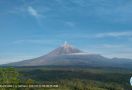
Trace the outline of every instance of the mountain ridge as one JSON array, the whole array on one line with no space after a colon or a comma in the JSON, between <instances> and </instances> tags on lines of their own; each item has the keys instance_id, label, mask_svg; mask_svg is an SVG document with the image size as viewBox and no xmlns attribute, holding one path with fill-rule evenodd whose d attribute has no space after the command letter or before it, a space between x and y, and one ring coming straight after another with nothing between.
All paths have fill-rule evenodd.
<instances>
[{"instance_id":1,"label":"mountain ridge","mask_svg":"<svg viewBox=\"0 0 132 90\"><path fill-rule=\"evenodd\" d=\"M53 65L57 65L59 66L68 65L66 66L71 65L75 66L78 65L95 66L104 67L132 67L132 61L131 59L117 58L108 58L103 56L99 54L90 54L82 51L82 50L75 48L71 45L70 45L66 42L65 41L64 45L61 46L57 48L45 55L35 58L27 60L22 60L24 61L17 62L6 64L4 65L7 66L40 66Z\"/></svg>"}]
</instances>

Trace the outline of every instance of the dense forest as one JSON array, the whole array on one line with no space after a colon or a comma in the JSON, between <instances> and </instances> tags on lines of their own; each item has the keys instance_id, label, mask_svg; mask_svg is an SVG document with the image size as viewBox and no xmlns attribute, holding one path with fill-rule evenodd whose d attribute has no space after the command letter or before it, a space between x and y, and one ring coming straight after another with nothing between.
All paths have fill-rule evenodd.
<instances>
[{"instance_id":1,"label":"dense forest","mask_svg":"<svg viewBox=\"0 0 132 90\"><path fill-rule=\"evenodd\" d=\"M47 85L58 85L58 87L17 87L0 87L0 90L132 90L132 87L131 87L129 82L130 78L132 75L132 71L129 69L111 68L101 68L95 67L97 68L85 67L23 67L7 68L3 67L5 68L0 68L0 85Z\"/></svg>"}]
</instances>

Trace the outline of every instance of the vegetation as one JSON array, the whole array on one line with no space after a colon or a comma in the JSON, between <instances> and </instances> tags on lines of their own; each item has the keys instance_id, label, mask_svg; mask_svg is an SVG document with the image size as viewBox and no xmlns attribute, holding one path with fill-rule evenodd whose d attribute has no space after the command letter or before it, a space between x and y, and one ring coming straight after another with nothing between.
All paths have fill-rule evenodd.
<instances>
[{"instance_id":1,"label":"vegetation","mask_svg":"<svg viewBox=\"0 0 132 90\"><path fill-rule=\"evenodd\" d=\"M132 71L127 69L111 68L99 68L81 67L41 67L23 67L19 68L0 68L0 84L13 84L18 85L23 84L27 85L42 84L47 84L51 85L55 84L60 86L57 88L0 88L0 90L132 90L132 88L129 83L129 80L132 75Z\"/></svg>"}]
</instances>

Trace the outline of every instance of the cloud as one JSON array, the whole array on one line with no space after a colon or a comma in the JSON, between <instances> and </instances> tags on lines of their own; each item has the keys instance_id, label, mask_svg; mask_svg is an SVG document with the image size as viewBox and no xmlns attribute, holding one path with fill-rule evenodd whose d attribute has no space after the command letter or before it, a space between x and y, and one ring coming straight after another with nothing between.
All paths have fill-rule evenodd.
<instances>
[{"instance_id":1,"label":"cloud","mask_svg":"<svg viewBox=\"0 0 132 90\"><path fill-rule=\"evenodd\" d=\"M43 40L35 39L37 40L30 39L26 39L28 40L19 40L12 42L15 44L30 43L41 44L43 44L52 43L48 40Z\"/></svg>"},{"instance_id":2,"label":"cloud","mask_svg":"<svg viewBox=\"0 0 132 90\"><path fill-rule=\"evenodd\" d=\"M76 26L75 25L75 23L70 21L65 22L66 25L72 27Z\"/></svg>"},{"instance_id":3,"label":"cloud","mask_svg":"<svg viewBox=\"0 0 132 90\"><path fill-rule=\"evenodd\" d=\"M42 22L42 21L45 17L42 13L42 11L40 15L40 9L39 11L32 7L33 6L28 6L27 10L29 14L35 18L37 22L40 27L43 27Z\"/></svg>"},{"instance_id":4,"label":"cloud","mask_svg":"<svg viewBox=\"0 0 132 90\"><path fill-rule=\"evenodd\" d=\"M126 48L128 46L123 45L119 45L109 44L105 44L100 47L102 48L112 49L117 48Z\"/></svg>"},{"instance_id":5,"label":"cloud","mask_svg":"<svg viewBox=\"0 0 132 90\"><path fill-rule=\"evenodd\" d=\"M31 6L28 6L27 11L28 9L29 14L37 18L41 15L37 12L38 11Z\"/></svg>"},{"instance_id":6,"label":"cloud","mask_svg":"<svg viewBox=\"0 0 132 90\"><path fill-rule=\"evenodd\" d=\"M114 38L130 38L128 39L132 40L132 32L130 31L125 31L127 32L123 31L125 32L112 32L102 33L104 32L100 33L90 34L86 32L84 33L74 33L76 34L70 33L65 33L60 36L66 36L64 37L68 36L72 36L68 38L78 38L83 39L81 38L86 39L90 39L94 38L92 39L105 38L109 37Z\"/></svg>"},{"instance_id":7,"label":"cloud","mask_svg":"<svg viewBox=\"0 0 132 90\"><path fill-rule=\"evenodd\" d=\"M55 44L61 40L47 39L49 40L45 39L24 39L22 40L18 40L11 42L14 44L38 44L51 45L54 43Z\"/></svg>"},{"instance_id":8,"label":"cloud","mask_svg":"<svg viewBox=\"0 0 132 90\"><path fill-rule=\"evenodd\" d=\"M132 58L131 53L132 55L132 50L131 45L121 44L109 44L105 43L107 44L103 44L93 45L84 47L83 46L84 50L94 52L92 53L97 53L103 55L107 57L114 58L112 57L126 58Z\"/></svg>"},{"instance_id":9,"label":"cloud","mask_svg":"<svg viewBox=\"0 0 132 90\"><path fill-rule=\"evenodd\" d=\"M93 49L97 49L95 50L99 49L100 51L106 50L110 51L115 50L113 51L119 50L124 51L125 49L128 50L132 50L131 46L129 45L123 44L119 44L111 43L113 44L106 43L102 43L104 44L100 44L96 45L98 44L92 45L94 44L86 46L87 49L87 46L89 50L89 48ZM84 48L85 48L85 47L84 46ZM101 49L102 50L100 50L100 49Z\"/></svg>"},{"instance_id":10,"label":"cloud","mask_svg":"<svg viewBox=\"0 0 132 90\"><path fill-rule=\"evenodd\" d=\"M130 32L114 32L102 33L96 34L95 37L98 38L111 37L131 37L132 36L132 32L128 31Z\"/></svg>"},{"instance_id":11,"label":"cloud","mask_svg":"<svg viewBox=\"0 0 132 90\"><path fill-rule=\"evenodd\" d=\"M0 62L1 60L0 64L5 64L13 62L16 62L29 59L37 57L37 55L33 55L21 54L15 53L12 55L11 56L12 53L9 54L11 55L6 55L8 54L1 56L0 57ZM15 54L15 55L14 56L14 54Z\"/></svg>"}]
</instances>

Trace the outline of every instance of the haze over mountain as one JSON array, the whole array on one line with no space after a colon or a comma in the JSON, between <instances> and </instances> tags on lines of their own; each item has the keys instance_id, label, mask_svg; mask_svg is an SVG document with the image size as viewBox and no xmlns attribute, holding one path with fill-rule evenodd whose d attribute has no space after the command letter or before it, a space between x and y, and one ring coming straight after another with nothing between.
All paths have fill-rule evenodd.
<instances>
[{"instance_id":1,"label":"haze over mountain","mask_svg":"<svg viewBox=\"0 0 132 90\"><path fill-rule=\"evenodd\" d=\"M19 62L10 63L5 65L6 66L42 66L49 65L66 66L70 66L68 65L74 66L78 66L82 65L84 66L101 67L116 67L127 68L132 67L132 61L131 59L119 58L108 58L98 54L89 54L80 50L80 49L75 48L71 45L70 45L66 42L65 41L64 45L61 46L52 51L47 54L33 59L21 61Z\"/></svg>"}]
</instances>

